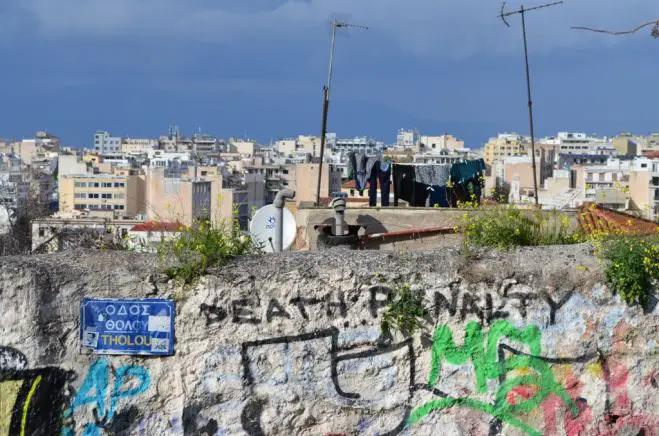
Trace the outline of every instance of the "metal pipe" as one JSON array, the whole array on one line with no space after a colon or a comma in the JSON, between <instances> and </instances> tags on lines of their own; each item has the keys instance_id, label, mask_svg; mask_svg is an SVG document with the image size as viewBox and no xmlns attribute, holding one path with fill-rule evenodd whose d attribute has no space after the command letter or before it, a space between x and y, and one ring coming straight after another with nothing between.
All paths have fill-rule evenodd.
<instances>
[{"instance_id":1,"label":"metal pipe","mask_svg":"<svg viewBox=\"0 0 659 436\"><path fill-rule=\"evenodd\" d=\"M334 210L335 214L335 236L344 236L345 219L346 201L344 198L336 198L332 201L331 205Z\"/></svg>"},{"instance_id":2,"label":"metal pipe","mask_svg":"<svg viewBox=\"0 0 659 436\"><path fill-rule=\"evenodd\" d=\"M315 205L320 207L320 195L322 176L322 169L324 157L324 151L326 138L327 128L327 121L329 102L329 88L325 85L323 92L323 100L322 123L321 127L320 150L320 162L319 166L318 175L316 195L316 200Z\"/></svg>"},{"instance_id":3,"label":"metal pipe","mask_svg":"<svg viewBox=\"0 0 659 436\"><path fill-rule=\"evenodd\" d=\"M532 103L529 65L528 54L527 38L525 22L525 11L522 5L521 10L521 18L523 34L526 77L527 86L528 104L529 119L531 140L532 164L533 175L534 193L535 202L536 208L539 205L538 188L536 170L535 141Z\"/></svg>"},{"instance_id":4,"label":"metal pipe","mask_svg":"<svg viewBox=\"0 0 659 436\"><path fill-rule=\"evenodd\" d=\"M295 198L295 191L288 188L286 188L279 191L276 196L273 203L274 206L277 210L277 214L275 224L275 246L274 244L275 251L279 252L283 251L283 211L285 204L285 198Z\"/></svg>"},{"instance_id":5,"label":"metal pipe","mask_svg":"<svg viewBox=\"0 0 659 436\"><path fill-rule=\"evenodd\" d=\"M453 227L430 227L428 228L411 229L407 230L390 232L369 234L362 237L364 239L375 239L400 236L412 236L425 234L432 233L438 233L449 234L456 233L456 229Z\"/></svg>"}]
</instances>

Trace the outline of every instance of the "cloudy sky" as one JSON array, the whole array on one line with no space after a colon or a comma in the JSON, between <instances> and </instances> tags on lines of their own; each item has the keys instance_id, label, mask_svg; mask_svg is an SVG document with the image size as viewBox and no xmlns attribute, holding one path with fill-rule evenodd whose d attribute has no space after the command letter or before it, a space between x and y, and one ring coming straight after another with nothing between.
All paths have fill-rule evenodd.
<instances>
[{"instance_id":1,"label":"cloudy sky","mask_svg":"<svg viewBox=\"0 0 659 436\"><path fill-rule=\"evenodd\" d=\"M176 123L186 135L200 130L223 137L248 136L262 141L300 134L317 134L320 128L322 87L326 79L332 17L369 26L370 31L344 30L338 39L328 128L341 136L368 135L392 142L399 127L417 127L427 134L450 132L466 140L468 146L477 147L498 131L528 132L520 17L510 17L511 28L506 28L498 18L500 0L0 0L0 137L27 137L44 128L57 134L69 145L89 147L95 129L132 137L157 136ZM538 136L566 129L611 135L623 130L642 132L659 131L659 39L651 39L649 27L632 36L618 37L568 29L575 25L624 30L659 17L659 0L566 0L563 5L528 14L527 21L536 119ZM507 9L519 8L521 0L508 0ZM539 2L526 2L526 8Z\"/></svg>"}]
</instances>

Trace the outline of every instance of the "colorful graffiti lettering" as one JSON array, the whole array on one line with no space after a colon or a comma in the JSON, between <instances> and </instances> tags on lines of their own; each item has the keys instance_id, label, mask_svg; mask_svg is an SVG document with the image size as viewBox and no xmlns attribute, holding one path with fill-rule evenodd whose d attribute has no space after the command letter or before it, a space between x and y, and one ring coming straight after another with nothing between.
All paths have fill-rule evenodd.
<instances>
[{"instance_id":1,"label":"colorful graffiti lettering","mask_svg":"<svg viewBox=\"0 0 659 436\"><path fill-rule=\"evenodd\" d=\"M102 434L100 429L110 429L119 425L125 425L126 417L136 414L130 407L127 412L119 418L117 412L119 401L140 395L148 389L151 380L148 372L144 367L135 365L127 365L119 367L114 373L116 377L108 398L108 388L110 384L110 366L107 359L101 358L92 364L78 392L74 398L70 408L65 411L64 416L66 420L72 418L76 410L89 405L94 405L93 411L96 422L84 425L83 436L94 436ZM66 436L72 436L73 432L70 427L65 427L62 434Z\"/></svg>"},{"instance_id":2,"label":"colorful graffiti lettering","mask_svg":"<svg viewBox=\"0 0 659 436\"><path fill-rule=\"evenodd\" d=\"M499 380L499 385L493 405L474 398L444 396L443 398L431 401L413 410L408 421L412 426L431 413L453 407L465 407L488 413L500 421L517 427L532 435L540 435L537 431L519 419L520 415L526 414L538 407L549 396L553 394L564 404L574 417L578 416L579 408L564 387L555 380L550 366L540 357L541 349L539 327L533 325L522 328L516 328L507 320L496 320L491 326L485 342L481 325L475 322L467 322L463 347L459 347L454 344L451 328L443 324L436 329L431 352L431 370L428 384L430 389L434 389L440 380L442 360L454 365L461 365L471 360L475 372L477 393L487 393L487 380ZM528 396L522 396L522 402L508 402L508 396L520 387L533 387ZM530 354L519 352L515 349L500 344L502 337L529 348ZM531 370L532 374L506 378L510 372L523 369ZM512 355L506 357L506 351L511 351Z\"/></svg>"},{"instance_id":3,"label":"colorful graffiti lettering","mask_svg":"<svg viewBox=\"0 0 659 436\"><path fill-rule=\"evenodd\" d=\"M11 435L25 436L25 435L57 433L61 426L61 413L64 403L63 388L68 378L67 372L55 367L49 367L37 369L27 369L27 360L21 352L12 348L0 347L0 436Z\"/></svg>"}]
</instances>

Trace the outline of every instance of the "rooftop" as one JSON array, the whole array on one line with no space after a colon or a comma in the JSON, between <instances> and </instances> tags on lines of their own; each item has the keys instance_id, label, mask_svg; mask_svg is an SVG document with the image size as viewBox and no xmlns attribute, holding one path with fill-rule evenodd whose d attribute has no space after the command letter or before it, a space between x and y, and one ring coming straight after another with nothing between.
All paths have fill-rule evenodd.
<instances>
[{"instance_id":1,"label":"rooftop","mask_svg":"<svg viewBox=\"0 0 659 436\"><path fill-rule=\"evenodd\" d=\"M179 223L171 222L160 222L151 221L138 224L131 228L131 231L136 232L160 231L165 232L177 232L181 230L183 226Z\"/></svg>"},{"instance_id":2,"label":"rooftop","mask_svg":"<svg viewBox=\"0 0 659 436\"><path fill-rule=\"evenodd\" d=\"M610 231L627 233L632 234L652 234L657 232L659 228L659 224L654 222L619 212L591 203L585 203L579 215L579 220L582 230L586 233L590 234L596 231L602 231L606 232Z\"/></svg>"}]
</instances>

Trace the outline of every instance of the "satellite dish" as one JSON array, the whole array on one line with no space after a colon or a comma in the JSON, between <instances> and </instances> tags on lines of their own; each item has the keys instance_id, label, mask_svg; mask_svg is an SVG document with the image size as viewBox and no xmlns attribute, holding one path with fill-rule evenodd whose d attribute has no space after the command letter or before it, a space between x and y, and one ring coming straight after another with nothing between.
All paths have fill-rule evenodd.
<instances>
[{"instance_id":1,"label":"satellite dish","mask_svg":"<svg viewBox=\"0 0 659 436\"><path fill-rule=\"evenodd\" d=\"M278 214L278 210L272 205L266 205L255 212L250 224L250 232L255 241L260 245L265 252L275 252L275 242L276 222ZM295 239L296 233L296 224L293 215L285 206L283 209L283 233L282 250L288 249Z\"/></svg>"}]
</instances>

